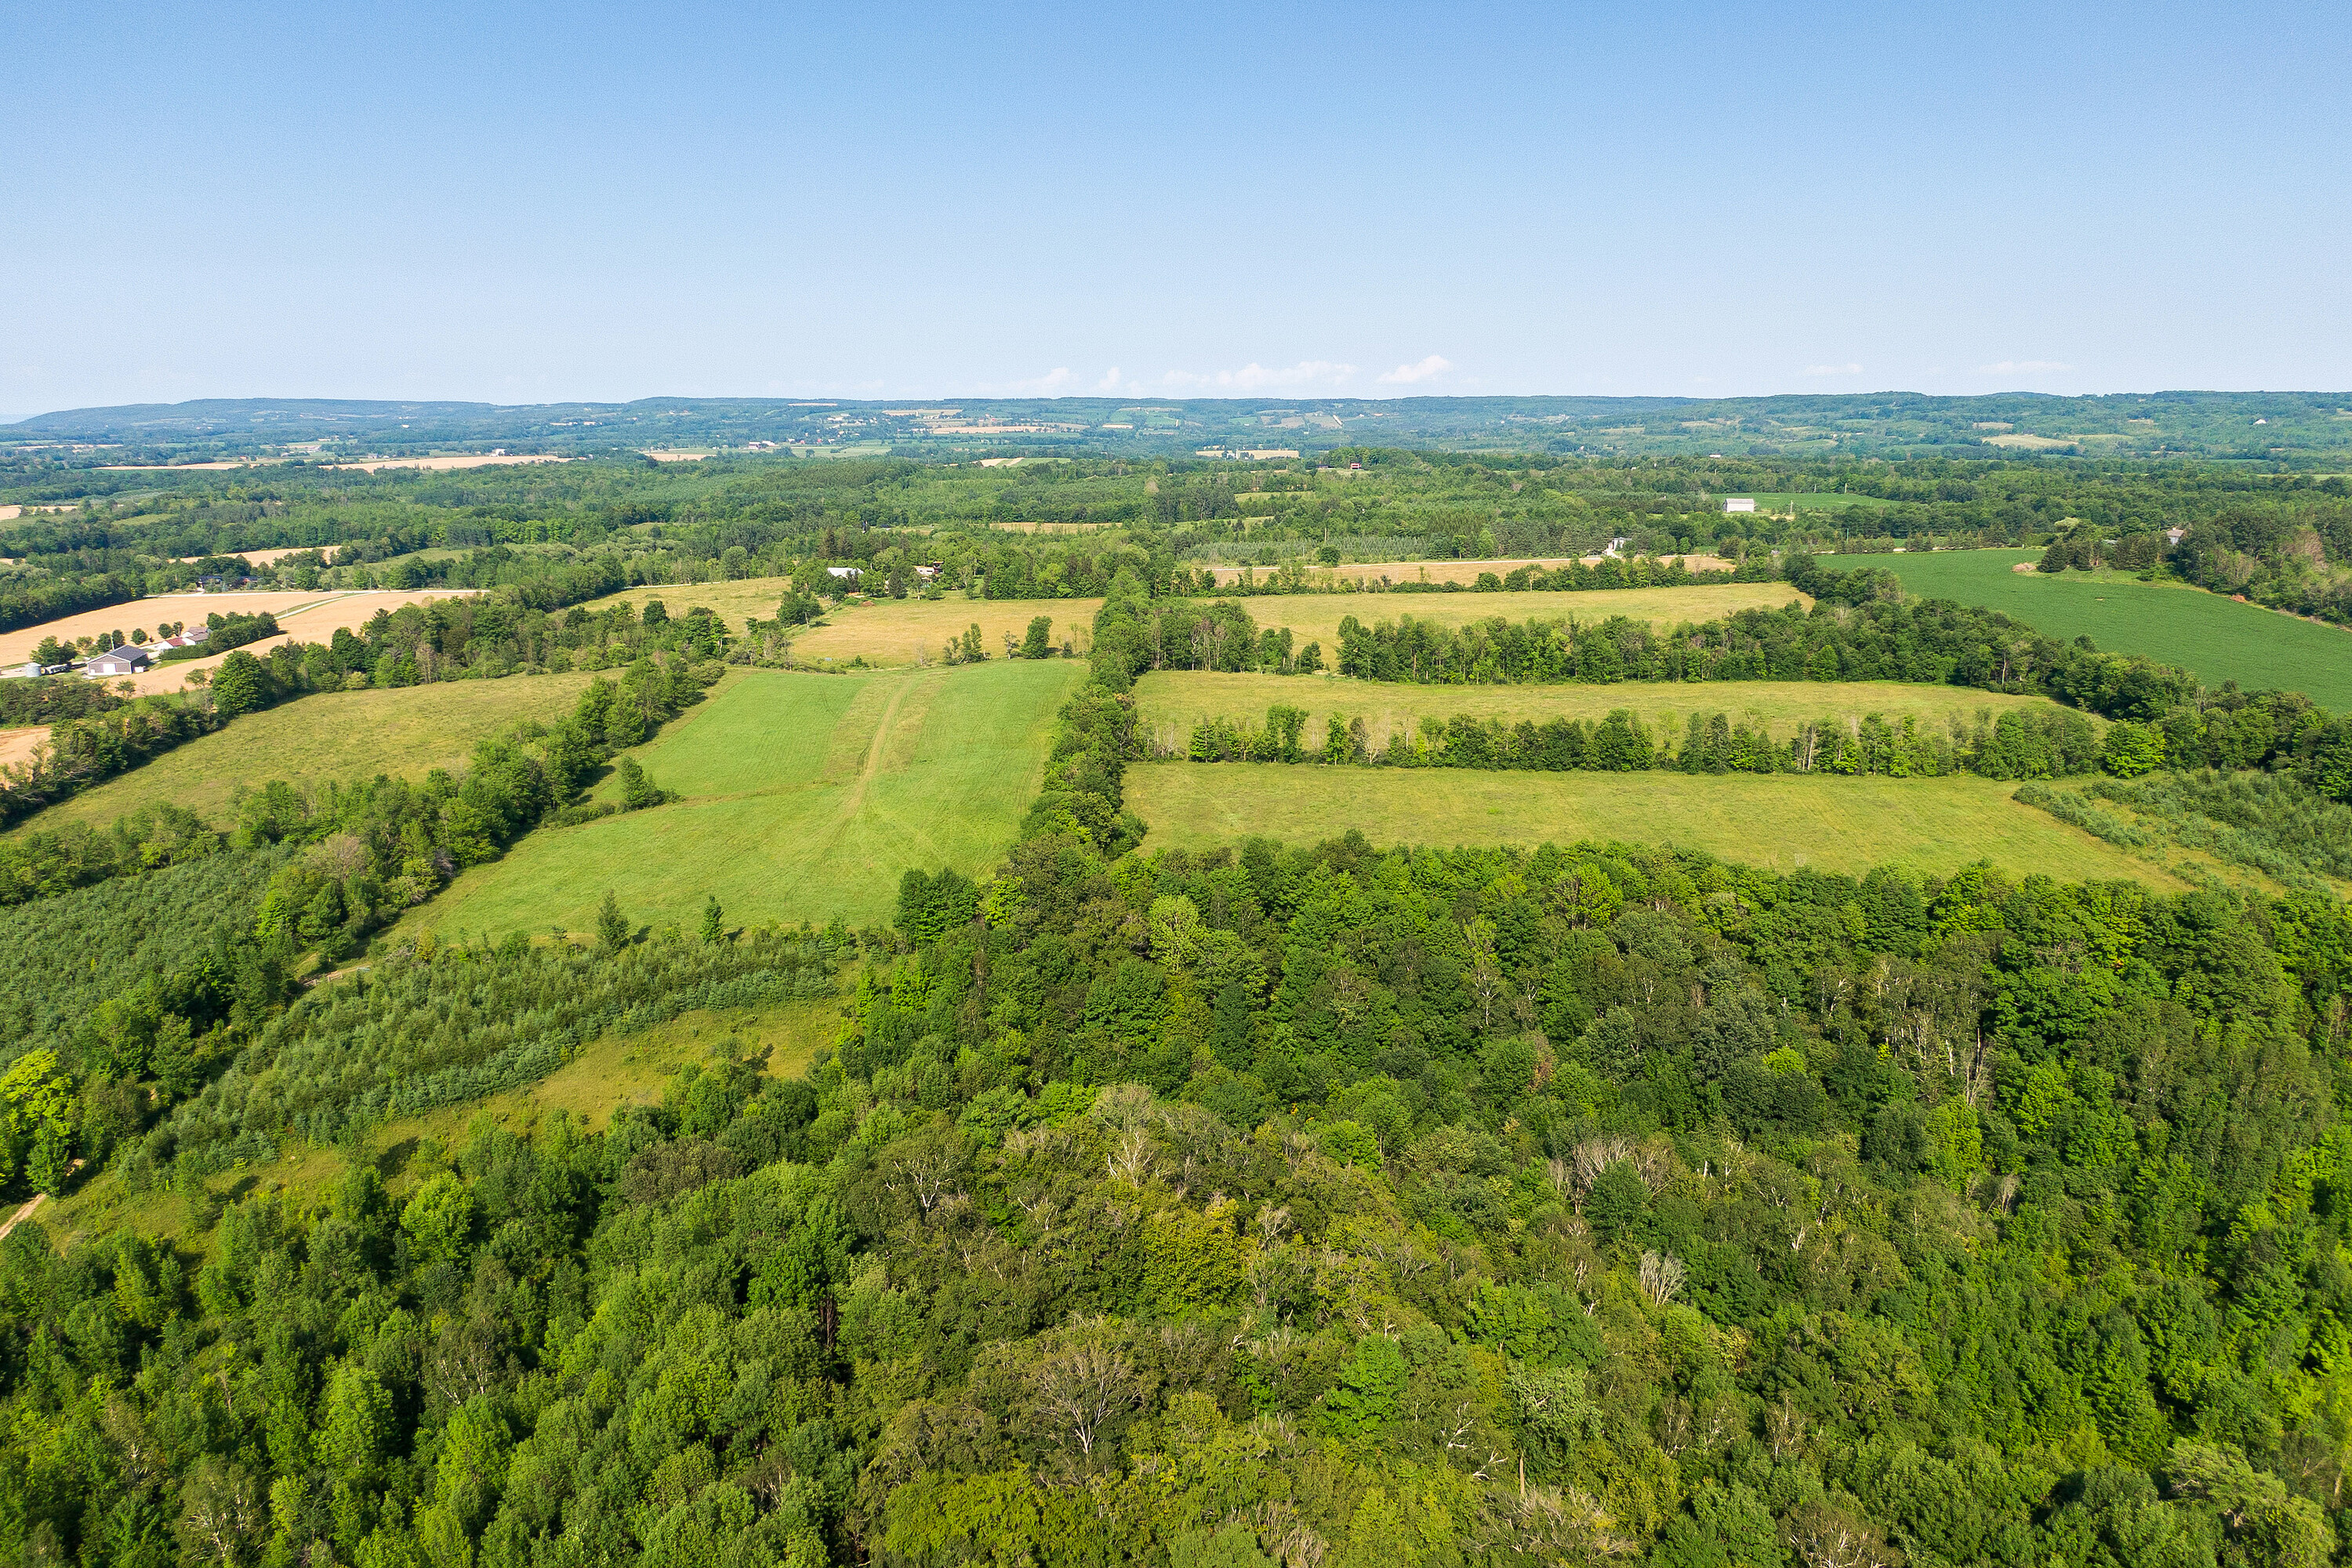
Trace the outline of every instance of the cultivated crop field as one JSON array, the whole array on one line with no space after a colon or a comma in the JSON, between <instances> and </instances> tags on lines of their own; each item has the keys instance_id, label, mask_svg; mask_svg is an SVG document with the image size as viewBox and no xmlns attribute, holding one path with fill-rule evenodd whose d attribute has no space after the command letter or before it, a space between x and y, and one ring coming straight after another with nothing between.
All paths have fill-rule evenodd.
<instances>
[{"instance_id":1,"label":"cultivated crop field","mask_svg":"<svg viewBox=\"0 0 2352 1568\"><path fill-rule=\"evenodd\" d=\"M2212 688L2232 680L2246 689L2300 689L2330 709L2352 708L2352 634L2183 584L2139 582L2134 574L2115 572L2044 574L2013 570L2039 560L2040 551L1971 550L1826 557L1823 563L1838 570L1878 567L1895 572L1908 593L1997 609L2056 637L2088 637L2104 650L2138 653L2190 669Z\"/></svg>"},{"instance_id":2,"label":"cultivated crop field","mask_svg":"<svg viewBox=\"0 0 2352 1568\"><path fill-rule=\"evenodd\" d=\"M983 665L847 676L764 670L742 672L635 754L656 783L685 797L670 805L529 836L499 862L469 870L402 924L404 931L588 931L608 888L637 926L693 925L708 895L719 899L730 923L844 918L853 924L887 921L906 869L947 868L984 875L1000 861L1039 785L1053 713L1085 673L1076 661L992 661Z\"/></svg>"},{"instance_id":3,"label":"cultivated crop field","mask_svg":"<svg viewBox=\"0 0 2352 1568\"><path fill-rule=\"evenodd\" d=\"M77 820L101 826L144 806L167 803L188 807L215 825L224 824L235 790L284 779L300 785L385 774L416 780L436 766L461 773L477 742L526 720L550 723L570 712L593 673L573 673L436 683L394 689L316 693L253 713L50 807L27 821L26 827L47 829Z\"/></svg>"},{"instance_id":4,"label":"cultivated crop field","mask_svg":"<svg viewBox=\"0 0 2352 1568\"><path fill-rule=\"evenodd\" d=\"M1375 745L1391 733L1416 731L1422 718L1462 715L1506 721L1566 719L1597 720L1618 709L1630 709L1657 733L1678 742L1689 718L1724 712L1735 720L1760 717L1776 738L1786 738L1800 723L1827 718L1855 721L1874 712L1895 723L1908 716L1938 730L1951 718L1971 722L1978 711L2057 706L2045 698L1985 692L1972 689L1892 682L1628 682L1608 685L1432 687L1320 677L1164 671L1144 676L1136 687L1142 731L1179 745L1195 724L1213 718L1259 721L1272 704L1286 704L1307 712L1307 742L1319 745L1327 718L1362 719Z\"/></svg>"},{"instance_id":5,"label":"cultivated crop field","mask_svg":"<svg viewBox=\"0 0 2352 1568\"><path fill-rule=\"evenodd\" d=\"M1535 845L1585 840L1658 843L1698 848L1730 860L1787 872L1803 867L1856 875L1883 863L1940 874L1985 859L2015 876L2040 873L2063 879L2133 879L2172 889L2181 885L2160 869L2011 798L2014 784L1969 777L1916 780L1801 776L1488 773L1465 770L1398 770L1286 764L1169 763L1130 765L1126 775L1126 804L1150 826L1144 848L1204 848L1253 835L1310 845L1358 828L1377 846Z\"/></svg>"}]
</instances>

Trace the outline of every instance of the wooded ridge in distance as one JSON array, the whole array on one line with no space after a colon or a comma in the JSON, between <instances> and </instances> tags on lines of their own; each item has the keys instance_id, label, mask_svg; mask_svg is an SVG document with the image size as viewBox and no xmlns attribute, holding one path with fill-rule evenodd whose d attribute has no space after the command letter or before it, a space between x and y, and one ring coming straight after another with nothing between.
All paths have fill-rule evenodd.
<instances>
[{"instance_id":1,"label":"wooded ridge in distance","mask_svg":"<svg viewBox=\"0 0 2352 1568\"><path fill-rule=\"evenodd\" d=\"M929 456L959 449L1176 455L1204 447L1317 451L1358 445L1591 455L1894 456L2059 452L2097 457L2195 457L2249 459L2352 449L2352 394L2176 392L2071 397L2020 393L1963 397L1896 393L1720 399L1523 396L1283 399L992 398L918 400L646 398L627 403L507 406L471 403L237 399L58 411L0 427L0 450L58 442L108 442L159 455L227 456L310 441L395 454L448 446L480 450L498 444L554 453L772 442L848 445Z\"/></svg>"}]
</instances>

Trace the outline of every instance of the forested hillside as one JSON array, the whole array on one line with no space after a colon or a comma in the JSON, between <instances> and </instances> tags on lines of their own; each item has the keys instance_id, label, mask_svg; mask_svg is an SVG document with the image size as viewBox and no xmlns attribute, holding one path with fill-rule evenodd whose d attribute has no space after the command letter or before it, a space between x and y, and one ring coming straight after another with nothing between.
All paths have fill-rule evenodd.
<instances>
[{"instance_id":1,"label":"forested hillside","mask_svg":"<svg viewBox=\"0 0 2352 1568\"><path fill-rule=\"evenodd\" d=\"M2320 1563L2331 1560L2345 1440L2342 1081L2352 921L2333 902L2152 897L2137 887L1773 877L1641 849L1384 855L1361 845L1105 863L1075 835L1033 837L994 881L910 880L900 927L915 948L866 972L838 1045L808 1082L766 1080L727 1050L597 1136L559 1121L523 1139L490 1127L399 1171L399 1199L365 1166L318 1205L257 1197L228 1209L201 1256L120 1237L52 1257L34 1220L0 1247L0 1365L11 1410L0 1517L26 1561L459 1562L1417 1562ZM486 957L448 952L383 987L439 990Z\"/></svg>"}]
</instances>

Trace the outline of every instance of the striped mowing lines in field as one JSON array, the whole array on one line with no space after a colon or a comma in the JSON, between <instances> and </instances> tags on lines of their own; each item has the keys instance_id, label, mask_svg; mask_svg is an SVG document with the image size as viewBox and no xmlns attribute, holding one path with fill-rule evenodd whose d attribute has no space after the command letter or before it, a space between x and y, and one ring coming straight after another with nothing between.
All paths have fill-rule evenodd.
<instances>
[{"instance_id":1,"label":"striped mowing lines in field","mask_svg":"<svg viewBox=\"0 0 2352 1568\"><path fill-rule=\"evenodd\" d=\"M604 890L612 889L637 926L692 925L708 896L719 898L730 925L769 920L824 921L837 914L854 924L887 921L906 869L949 868L984 876L1002 859L1039 784L1054 712L1085 671L1075 661L991 661L983 665L847 676L758 670L740 674L635 754L655 782L684 797L667 805L530 835L499 862L471 870L405 923L410 931L588 931Z\"/></svg>"}]
</instances>

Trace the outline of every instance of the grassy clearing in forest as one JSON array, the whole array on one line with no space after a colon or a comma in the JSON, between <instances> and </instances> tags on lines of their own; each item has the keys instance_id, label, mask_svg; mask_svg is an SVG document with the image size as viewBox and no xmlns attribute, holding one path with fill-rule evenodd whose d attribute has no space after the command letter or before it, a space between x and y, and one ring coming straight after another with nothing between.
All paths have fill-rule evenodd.
<instances>
[{"instance_id":1,"label":"grassy clearing in forest","mask_svg":"<svg viewBox=\"0 0 2352 1568\"><path fill-rule=\"evenodd\" d=\"M392 689L311 694L240 719L29 818L28 827L50 829L76 820L102 826L143 806L166 803L189 807L216 826L225 824L233 792L283 778L299 785L387 774L418 781L435 766L457 771L466 764L477 742L528 719L549 723L571 711L593 674L577 673L446 682Z\"/></svg>"},{"instance_id":2,"label":"grassy clearing in forest","mask_svg":"<svg viewBox=\"0 0 2352 1568\"><path fill-rule=\"evenodd\" d=\"M719 898L730 925L841 917L856 925L887 920L906 868L951 867L971 875L990 871L1008 848L1040 782L1053 715L1085 671L1076 661L994 661L976 666L850 676L748 670L634 753L656 784L685 797L667 805L529 835L499 862L468 870L431 903L410 913L393 940L417 931L589 931L608 888L635 926L695 925L707 895Z\"/></svg>"},{"instance_id":3,"label":"grassy clearing in forest","mask_svg":"<svg viewBox=\"0 0 2352 1568\"><path fill-rule=\"evenodd\" d=\"M2011 798L2015 784L1969 777L1903 780L1841 777L1396 770L1305 765L1171 763L1130 765L1126 776L1126 804L1150 826L1144 848L1206 848L1252 836L1311 845L1359 828L1377 846L1535 845L1584 840L1655 843L1702 849L1725 859L1786 872L1803 867L1856 875L1882 863L1941 874L1983 859L2017 877L2037 872L2063 879L2133 879L2174 889L2182 884L2160 869Z\"/></svg>"},{"instance_id":4,"label":"grassy clearing in forest","mask_svg":"<svg viewBox=\"0 0 2352 1568\"><path fill-rule=\"evenodd\" d=\"M1630 709L1659 737L1679 744L1689 717L1726 713L1735 721L1759 716L1775 738L1785 738L1803 722L1828 718L1855 721L1874 712L1895 723L1908 716L1938 731L1951 717L1971 723L1979 710L2056 706L2046 698L1985 692L1974 689L1890 682L1724 681L1711 682L1625 682L1602 686L1419 686L1336 678L1166 671L1145 675L1136 687L1141 732L1180 744L1197 722L1218 718L1260 721L1269 705L1286 704L1307 711L1306 742L1320 745L1327 718L1363 719L1375 745L1390 734L1415 732L1423 717L1468 716L1502 721L1600 720L1617 709Z\"/></svg>"},{"instance_id":5,"label":"grassy clearing in forest","mask_svg":"<svg viewBox=\"0 0 2352 1568\"><path fill-rule=\"evenodd\" d=\"M2001 611L2053 637L2089 637L2102 650L2137 653L2189 669L2212 688L2232 680L2246 689L2284 689L2303 691L2331 710L2352 708L2352 634L2179 583L2142 583L2132 574L2115 572L2044 574L2013 569L2040 560L2039 550L1969 550L1823 557L1822 564L1839 572L1874 566L1894 572L1910 595L1949 599Z\"/></svg>"}]
</instances>

